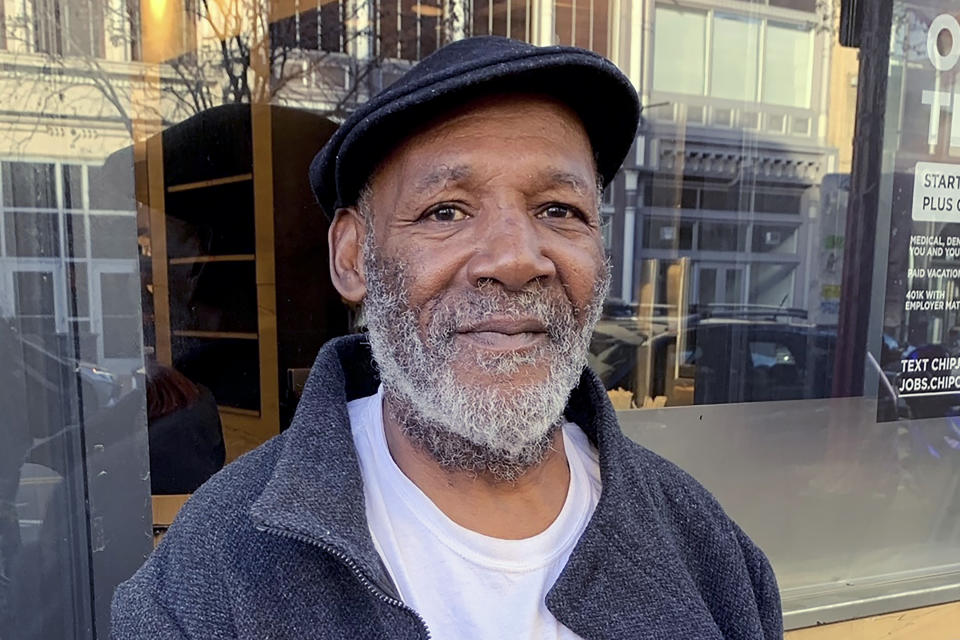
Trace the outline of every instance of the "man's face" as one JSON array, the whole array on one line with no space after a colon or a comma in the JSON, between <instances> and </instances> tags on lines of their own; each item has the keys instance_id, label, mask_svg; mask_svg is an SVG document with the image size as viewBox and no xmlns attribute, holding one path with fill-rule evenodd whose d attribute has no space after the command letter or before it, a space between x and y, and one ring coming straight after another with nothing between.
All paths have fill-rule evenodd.
<instances>
[{"instance_id":1,"label":"man's face","mask_svg":"<svg viewBox=\"0 0 960 640\"><path fill-rule=\"evenodd\" d=\"M404 428L447 465L493 468L477 457L491 456L515 462L511 474L538 461L585 363L589 340L608 280L599 225L595 166L589 141L577 117L564 106L540 98L517 96L475 103L408 139L386 159L372 180L366 205L373 220L365 238L363 268L367 291L364 306L373 349L385 386L406 418ZM434 450L450 432L456 436L443 453ZM465 464L460 439L473 446Z\"/></svg>"}]
</instances>

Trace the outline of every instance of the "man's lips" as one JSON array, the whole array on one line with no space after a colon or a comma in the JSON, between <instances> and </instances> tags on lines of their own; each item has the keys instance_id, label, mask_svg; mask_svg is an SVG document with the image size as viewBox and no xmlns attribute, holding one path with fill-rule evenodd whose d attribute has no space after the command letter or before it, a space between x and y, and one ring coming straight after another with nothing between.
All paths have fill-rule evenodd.
<instances>
[{"instance_id":1,"label":"man's lips","mask_svg":"<svg viewBox=\"0 0 960 640\"><path fill-rule=\"evenodd\" d=\"M548 338L546 326L537 319L489 318L456 331L459 337L481 348L494 350L515 351L534 347Z\"/></svg>"}]
</instances>

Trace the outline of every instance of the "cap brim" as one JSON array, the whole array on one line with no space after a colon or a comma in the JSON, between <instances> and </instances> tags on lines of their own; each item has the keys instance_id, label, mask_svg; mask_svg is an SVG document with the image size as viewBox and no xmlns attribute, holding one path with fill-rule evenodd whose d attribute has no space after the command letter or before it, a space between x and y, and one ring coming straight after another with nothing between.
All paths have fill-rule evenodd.
<instances>
[{"instance_id":1,"label":"cap brim","mask_svg":"<svg viewBox=\"0 0 960 640\"><path fill-rule=\"evenodd\" d=\"M416 83L397 92L385 91L365 105L335 135L311 164L311 184L326 215L331 218L337 209L354 204L359 193L379 164L398 143L435 117L470 100L484 95L519 92L551 96L570 106L579 116L590 139L604 186L612 180L623 161L634 139L639 118L639 103L636 92L625 76L609 61L593 53L568 47L547 47L517 58L479 66L428 82Z\"/></svg>"}]
</instances>

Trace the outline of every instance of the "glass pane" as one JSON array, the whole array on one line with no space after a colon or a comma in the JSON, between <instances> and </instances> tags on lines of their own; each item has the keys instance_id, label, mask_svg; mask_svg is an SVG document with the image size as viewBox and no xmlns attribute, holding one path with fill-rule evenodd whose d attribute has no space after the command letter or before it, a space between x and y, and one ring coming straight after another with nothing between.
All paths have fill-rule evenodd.
<instances>
[{"instance_id":1,"label":"glass pane","mask_svg":"<svg viewBox=\"0 0 960 640\"><path fill-rule=\"evenodd\" d=\"M3 200L5 206L14 206L44 208L56 208L56 192L55 165L46 163L4 162L0 164L3 181Z\"/></svg>"},{"instance_id":2,"label":"glass pane","mask_svg":"<svg viewBox=\"0 0 960 640\"><path fill-rule=\"evenodd\" d=\"M769 0L770 5L773 6L787 8L801 11L812 12L816 11L819 3L818 0Z\"/></svg>"},{"instance_id":3,"label":"glass pane","mask_svg":"<svg viewBox=\"0 0 960 640\"><path fill-rule=\"evenodd\" d=\"M811 99L813 42L813 32L803 27L770 22L767 27L764 61L763 86L763 101L767 103L802 108L809 108Z\"/></svg>"},{"instance_id":4,"label":"glass pane","mask_svg":"<svg viewBox=\"0 0 960 640\"><path fill-rule=\"evenodd\" d=\"M88 271L87 263L83 262L72 262L68 264L67 272L68 282L68 306L70 307L69 314L74 317L84 317L89 316L90 312L89 294Z\"/></svg>"},{"instance_id":5,"label":"glass pane","mask_svg":"<svg viewBox=\"0 0 960 640\"><path fill-rule=\"evenodd\" d=\"M109 165L87 165L90 209L97 210L133 211L137 208L134 199L133 170L132 163L113 162Z\"/></svg>"},{"instance_id":6,"label":"glass pane","mask_svg":"<svg viewBox=\"0 0 960 640\"><path fill-rule=\"evenodd\" d=\"M137 358L141 352L140 328L141 322L140 317L103 317L103 350L105 358Z\"/></svg>"},{"instance_id":7,"label":"glass pane","mask_svg":"<svg viewBox=\"0 0 960 640\"><path fill-rule=\"evenodd\" d=\"M743 297L742 293L743 273L741 269L732 269L728 268L725 273L725 282L723 302L727 304L737 304L742 302Z\"/></svg>"},{"instance_id":8,"label":"glass pane","mask_svg":"<svg viewBox=\"0 0 960 640\"><path fill-rule=\"evenodd\" d=\"M757 78L760 23L752 19L718 13L714 15L711 66L711 95L720 98L743 101L755 101L757 97Z\"/></svg>"},{"instance_id":9,"label":"glass pane","mask_svg":"<svg viewBox=\"0 0 960 640\"><path fill-rule=\"evenodd\" d=\"M649 248L670 249L691 249L693 237L693 222L681 220L677 221L649 218L647 222L644 238L644 246Z\"/></svg>"},{"instance_id":10,"label":"glass pane","mask_svg":"<svg viewBox=\"0 0 960 640\"><path fill-rule=\"evenodd\" d=\"M797 249L797 241L798 227L792 226L783 226L763 224L755 224L753 234L753 251L763 253L795 253Z\"/></svg>"},{"instance_id":11,"label":"glass pane","mask_svg":"<svg viewBox=\"0 0 960 640\"><path fill-rule=\"evenodd\" d=\"M770 557L777 573L789 627L913 606L915 597L959 597L957 504L960 394L953 358L960 356L960 188L950 185L960 160L956 0L896 0L884 25L886 3L859 2L859 18L840 0L675 1L545 0L271 0L267 2L30 0L0 2L0 48L4 53L4 133L0 137L0 441L0 638L107 638L112 589L139 567L151 544L150 494L192 493L222 466L288 428L305 378L321 345L356 329L357 307L345 305L328 278L328 227L305 178L312 156L354 110L446 43L487 33L544 45L577 45L608 57L632 82L644 108L622 169L603 193L599 234L611 269L611 288L593 338L589 362L616 401L623 432L700 479ZM602 107L605 95L584 97ZM515 159L503 156L505 176Z\"/></svg>"},{"instance_id":12,"label":"glass pane","mask_svg":"<svg viewBox=\"0 0 960 640\"><path fill-rule=\"evenodd\" d=\"M100 277L102 314L106 316L128 315L131 308L135 308L133 304L139 297L139 280L136 273L102 273Z\"/></svg>"},{"instance_id":13,"label":"glass pane","mask_svg":"<svg viewBox=\"0 0 960 640\"><path fill-rule=\"evenodd\" d=\"M701 251L741 251L745 249L745 241L746 229L739 225L734 224L707 222L701 222L699 226L700 232L698 246Z\"/></svg>"},{"instance_id":14,"label":"glass pane","mask_svg":"<svg viewBox=\"0 0 960 640\"><path fill-rule=\"evenodd\" d=\"M789 308L793 306L795 274L797 268L792 265L766 264L757 264L752 267L749 300L751 304L771 306L778 308Z\"/></svg>"},{"instance_id":15,"label":"glass pane","mask_svg":"<svg viewBox=\"0 0 960 640\"><path fill-rule=\"evenodd\" d=\"M84 258L87 254L86 216L81 214L65 213L63 217L64 225L65 255L72 258Z\"/></svg>"},{"instance_id":16,"label":"glass pane","mask_svg":"<svg viewBox=\"0 0 960 640\"><path fill-rule=\"evenodd\" d=\"M8 211L5 216L5 230L7 251L10 255L26 257L55 257L60 255L59 220L58 215L54 213L40 213L16 211Z\"/></svg>"},{"instance_id":17,"label":"glass pane","mask_svg":"<svg viewBox=\"0 0 960 640\"><path fill-rule=\"evenodd\" d=\"M0 439L0 638L91 640L110 637L109 604L116 585L138 567L151 549L147 437L141 342L123 337L141 324L138 285L116 309L127 321L127 327L112 326L103 318L99 287L91 275L89 243L101 248L101 234L126 247L127 267L136 274L136 225L113 231L89 224L87 206L103 206L103 189L111 185L124 191L116 208L135 216L132 146L149 119L135 104L150 90L138 52L143 39L138 2L87 0L29 0L0 6L0 43L7 75L2 92L4 114L0 171ZM123 339L123 366L108 365L111 340ZM128 146L132 150L124 165L104 168L107 157Z\"/></svg>"},{"instance_id":18,"label":"glass pane","mask_svg":"<svg viewBox=\"0 0 960 640\"><path fill-rule=\"evenodd\" d=\"M717 269L713 268L701 268L699 275L699 283L697 301L703 305L707 305L718 302L717 295Z\"/></svg>"},{"instance_id":19,"label":"glass pane","mask_svg":"<svg viewBox=\"0 0 960 640\"><path fill-rule=\"evenodd\" d=\"M91 258L134 258L137 253L137 220L134 216L94 215L89 217L91 245Z\"/></svg>"},{"instance_id":20,"label":"glass pane","mask_svg":"<svg viewBox=\"0 0 960 640\"><path fill-rule=\"evenodd\" d=\"M706 13L657 6L655 13L656 22L654 60L654 88L658 91L701 95L704 90Z\"/></svg>"},{"instance_id":21,"label":"glass pane","mask_svg":"<svg viewBox=\"0 0 960 640\"><path fill-rule=\"evenodd\" d=\"M795 214L800 213L802 198L802 192L796 191L782 191L772 192L765 189L758 190L755 196L755 208L757 212L786 213Z\"/></svg>"},{"instance_id":22,"label":"glass pane","mask_svg":"<svg viewBox=\"0 0 960 640\"><path fill-rule=\"evenodd\" d=\"M63 183L63 202L64 208L71 209L83 209L83 192L82 167L78 165L62 165Z\"/></svg>"},{"instance_id":23,"label":"glass pane","mask_svg":"<svg viewBox=\"0 0 960 640\"><path fill-rule=\"evenodd\" d=\"M52 272L36 271L25 272L19 271L14 273L14 284L16 300L15 314L23 316L34 316L41 315L53 317L54 313L54 288Z\"/></svg>"}]
</instances>

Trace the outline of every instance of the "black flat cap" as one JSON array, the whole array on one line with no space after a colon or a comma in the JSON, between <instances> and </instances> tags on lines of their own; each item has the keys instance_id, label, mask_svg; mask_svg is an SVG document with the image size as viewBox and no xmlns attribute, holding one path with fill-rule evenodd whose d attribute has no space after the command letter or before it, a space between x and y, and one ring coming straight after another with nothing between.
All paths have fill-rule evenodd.
<instances>
[{"instance_id":1,"label":"black flat cap","mask_svg":"<svg viewBox=\"0 0 960 640\"><path fill-rule=\"evenodd\" d=\"M446 111L462 105L465 100L498 93L518 92L543 94L554 97L571 107L580 116L592 145L605 186L611 181L622 163L635 137L640 111L637 93L625 75L611 62L598 54L578 48L561 46L540 47L497 36L481 36L456 41L427 56L393 84L359 107L339 128L312 161L309 174L312 189L324 213L331 218L338 208L355 204L359 193L379 164L395 146L425 123Z\"/></svg>"}]
</instances>

